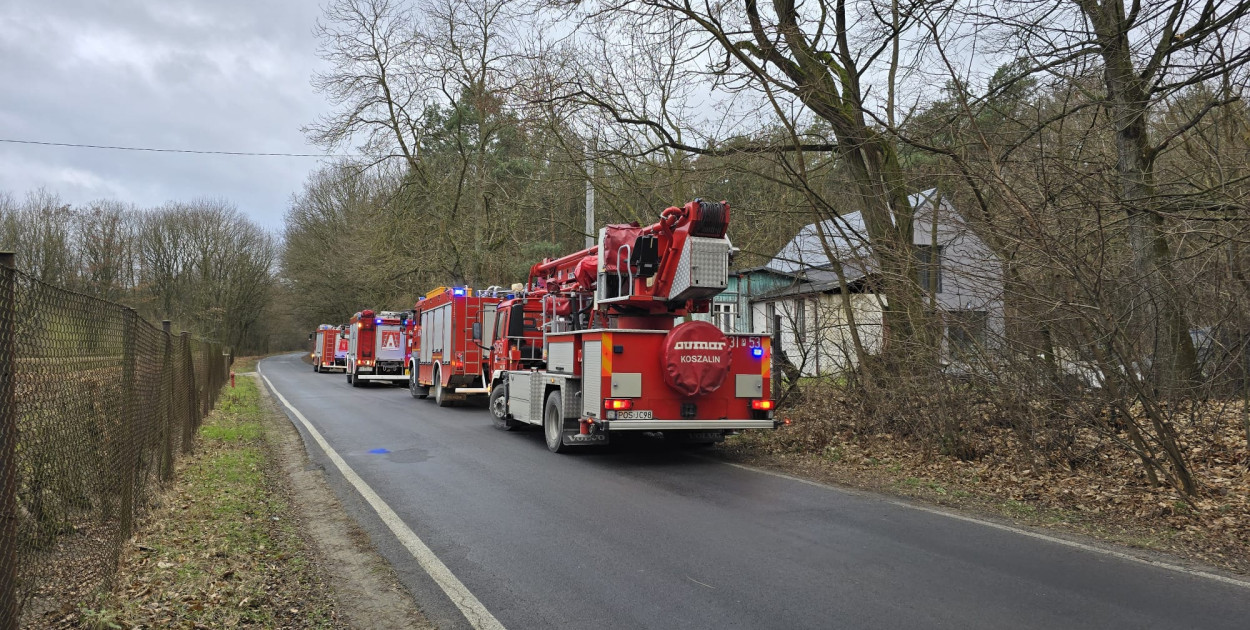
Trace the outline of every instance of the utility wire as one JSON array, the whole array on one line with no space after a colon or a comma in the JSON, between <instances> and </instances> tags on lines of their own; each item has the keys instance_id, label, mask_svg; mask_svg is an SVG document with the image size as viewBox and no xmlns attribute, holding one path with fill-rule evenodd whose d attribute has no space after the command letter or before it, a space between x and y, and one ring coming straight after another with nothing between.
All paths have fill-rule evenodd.
<instances>
[{"instance_id":1,"label":"utility wire","mask_svg":"<svg viewBox=\"0 0 1250 630\"><path fill-rule=\"evenodd\" d=\"M353 157L345 155L322 154L284 153L197 150L183 149L171 149L81 144L10 139L0 138L0 143L95 149L168 153L244 156L297 157L331 158L338 157Z\"/></svg>"}]
</instances>

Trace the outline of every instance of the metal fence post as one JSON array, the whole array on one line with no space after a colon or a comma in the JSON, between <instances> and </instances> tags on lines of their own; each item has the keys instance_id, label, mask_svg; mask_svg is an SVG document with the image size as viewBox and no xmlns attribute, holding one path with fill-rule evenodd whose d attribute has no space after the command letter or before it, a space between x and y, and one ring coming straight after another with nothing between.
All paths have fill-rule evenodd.
<instances>
[{"instance_id":1,"label":"metal fence post","mask_svg":"<svg viewBox=\"0 0 1250 630\"><path fill-rule=\"evenodd\" d=\"M189 455L192 451L195 431L198 427L198 403L197 380L194 368L194 361L191 346L191 332L182 330L180 347L184 349L183 356L183 362L188 378L187 389L185 393L186 398L184 402L187 406L188 413L187 420L184 424L183 431L182 452Z\"/></svg>"},{"instance_id":2,"label":"metal fence post","mask_svg":"<svg viewBox=\"0 0 1250 630\"><path fill-rule=\"evenodd\" d=\"M164 335L164 354L162 376L162 400L164 407L164 420L160 428L162 447L160 477L163 482L172 479L173 465L173 429L174 415L173 410L174 390L176 386L176 373L173 369L173 360L171 326L171 320L162 320L162 328ZM165 378L169 378L169 385L167 389L163 388Z\"/></svg>"},{"instance_id":3,"label":"metal fence post","mask_svg":"<svg viewBox=\"0 0 1250 630\"><path fill-rule=\"evenodd\" d=\"M16 370L16 275L14 253L0 251L0 630L15 630L18 626L19 607L18 602L18 553L17 466L15 461L18 437L17 414L14 395Z\"/></svg>"},{"instance_id":4,"label":"metal fence post","mask_svg":"<svg viewBox=\"0 0 1250 630\"><path fill-rule=\"evenodd\" d=\"M197 431L202 423L203 419L209 412L211 408L211 386L213 378L210 363L209 348L206 342L197 342L198 350L200 357L200 365L203 373L200 379L198 379L198 394L200 413L197 423Z\"/></svg>"},{"instance_id":5,"label":"metal fence post","mask_svg":"<svg viewBox=\"0 0 1250 630\"><path fill-rule=\"evenodd\" d=\"M122 311L122 374L123 408L119 445L120 505L121 541L128 539L132 530L134 510L134 488L137 470L137 455L135 447L138 417L138 403L136 396L135 368L136 364L136 328L137 312L128 308Z\"/></svg>"}]
</instances>

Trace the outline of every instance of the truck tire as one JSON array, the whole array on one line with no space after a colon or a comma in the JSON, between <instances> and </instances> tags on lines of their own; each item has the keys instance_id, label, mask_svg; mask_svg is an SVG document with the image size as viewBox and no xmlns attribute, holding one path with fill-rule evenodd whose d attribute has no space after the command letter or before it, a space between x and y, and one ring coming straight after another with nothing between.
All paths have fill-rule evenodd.
<instances>
[{"instance_id":1,"label":"truck tire","mask_svg":"<svg viewBox=\"0 0 1250 630\"><path fill-rule=\"evenodd\" d=\"M557 389L548 395L545 407L543 423L544 434L547 447L553 453L567 452L571 448L563 445L563 436L565 424L562 407L562 395Z\"/></svg>"},{"instance_id":2,"label":"truck tire","mask_svg":"<svg viewBox=\"0 0 1250 630\"><path fill-rule=\"evenodd\" d=\"M346 377L346 381L349 385L353 383L352 373L349 371L345 371Z\"/></svg>"},{"instance_id":3,"label":"truck tire","mask_svg":"<svg viewBox=\"0 0 1250 630\"><path fill-rule=\"evenodd\" d=\"M433 378L434 400L437 406L442 407L450 407L451 401L446 398L445 388L442 382L441 373L441 369L436 366L433 373Z\"/></svg>"},{"instance_id":4,"label":"truck tire","mask_svg":"<svg viewBox=\"0 0 1250 630\"><path fill-rule=\"evenodd\" d=\"M353 387L359 388L363 384L358 375L354 374L350 377L350 381Z\"/></svg>"},{"instance_id":5,"label":"truck tire","mask_svg":"<svg viewBox=\"0 0 1250 630\"><path fill-rule=\"evenodd\" d=\"M320 366L319 364L315 359L312 368L315 373L319 373L320 371Z\"/></svg>"},{"instance_id":6,"label":"truck tire","mask_svg":"<svg viewBox=\"0 0 1250 630\"><path fill-rule=\"evenodd\" d=\"M492 388L488 404L488 408L491 412L492 422L495 428L506 431L512 431L518 429L521 423L509 417L507 413L507 383L501 383Z\"/></svg>"},{"instance_id":7,"label":"truck tire","mask_svg":"<svg viewBox=\"0 0 1250 630\"><path fill-rule=\"evenodd\" d=\"M418 371L415 365L413 366L409 376L409 385L410 395L415 398L424 399L428 397L430 388L420 385L418 378Z\"/></svg>"}]
</instances>

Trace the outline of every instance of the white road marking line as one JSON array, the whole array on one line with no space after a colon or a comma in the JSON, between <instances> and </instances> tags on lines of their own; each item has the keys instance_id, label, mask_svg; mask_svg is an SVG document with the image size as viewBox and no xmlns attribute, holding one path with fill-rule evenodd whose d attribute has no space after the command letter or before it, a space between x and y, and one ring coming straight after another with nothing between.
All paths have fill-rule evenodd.
<instances>
[{"instance_id":1,"label":"white road marking line","mask_svg":"<svg viewBox=\"0 0 1250 630\"><path fill-rule=\"evenodd\" d=\"M698 457L744 470L789 480L824 489L878 498L889 504L988 527L1029 537L1073 548L1197 577L1208 579L1243 588L1250 589L1250 581L1243 580L1160 561L1139 557L1135 555L1040 533L987 520L883 497L851 489L843 488L757 467L724 461L708 457Z\"/></svg>"},{"instance_id":2,"label":"white road marking line","mask_svg":"<svg viewBox=\"0 0 1250 630\"><path fill-rule=\"evenodd\" d=\"M687 579L695 583L713 590L715 590L715 587L697 580L689 576L686 576Z\"/></svg>"},{"instance_id":3,"label":"white road marking line","mask_svg":"<svg viewBox=\"0 0 1250 630\"><path fill-rule=\"evenodd\" d=\"M503 626L417 535L402 520L393 510L345 461L329 444L300 411L293 406L276 388L263 372L258 372L273 393L292 414L297 418L342 474L370 505L381 519L419 564L459 609L475 630L505 630Z\"/></svg>"}]
</instances>

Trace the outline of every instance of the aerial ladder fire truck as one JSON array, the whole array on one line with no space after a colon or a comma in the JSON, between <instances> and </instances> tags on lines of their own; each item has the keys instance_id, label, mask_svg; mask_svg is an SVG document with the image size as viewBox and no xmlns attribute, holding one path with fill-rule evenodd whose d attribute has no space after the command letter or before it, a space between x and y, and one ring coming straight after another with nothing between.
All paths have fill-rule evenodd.
<instances>
[{"instance_id":1,"label":"aerial ladder fire truck","mask_svg":"<svg viewBox=\"0 0 1250 630\"><path fill-rule=\"evenodd\" d=\"M315 334L313 357L313 368L315 372L329 372L341 370L346 371L346 359L349 341L342 326L324 324L319 326Z\"/></svg>"},{"instance_id":2,"label":"aerial ladder fire truck","mask_svg":"<svg viewBox=\"0 0 1250 630\"><path fill-rule=\"evenodd\" d=\"M527 284L495 305L494 332L475 336L480 345L489 347L489 408L496 426L507 431L526 424L542 426L549 451L561 452L572 446L608 443L610 435L622 432L661 432L667 439L702 444L721 440L726 433L744 429L775 428L770 377L770 338L755 334L726 334L708 322L686 321L689 314L708 312L713 297L727 288L729 259L732 247L726 235L729 222L729 204L697 200L680 207L668 207L653 226L610 225L600 230L597 246L532 266Z\"/></svg>"},{"instance_id":3,"label":"aerial ladder fire truck","mask_svg":"<svg viewBox=\"0 0 1250 630\"><path fill-rule=\"evenodd\" d=\"M399 312L364 310L353 315L348 325L348 346L346 360L347 382L358 388L366 381L402 382L407 380L404 363L406 343L404 336L404 322Z\"/></svg>"}]
</instances>

